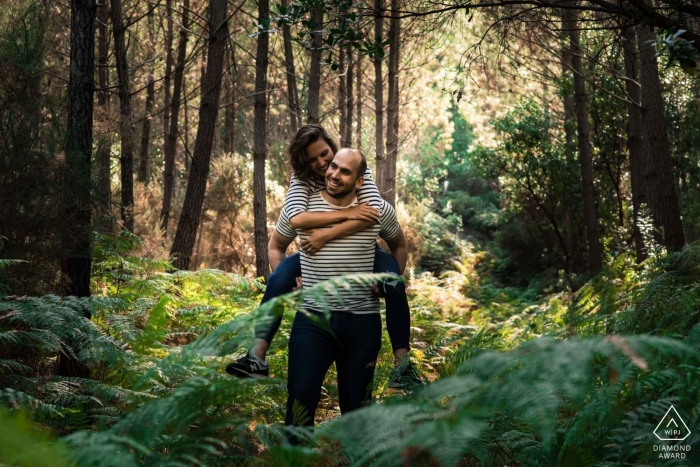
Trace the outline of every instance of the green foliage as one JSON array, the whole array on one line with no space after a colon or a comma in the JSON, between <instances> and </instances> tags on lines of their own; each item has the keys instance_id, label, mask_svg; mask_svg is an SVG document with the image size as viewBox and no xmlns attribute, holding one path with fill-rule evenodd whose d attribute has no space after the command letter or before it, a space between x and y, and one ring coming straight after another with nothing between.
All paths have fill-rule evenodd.
<instances>
[{"instance_id":1,"label":"green foliage","mask_svg":"<svg viewBox=\"0 0 700 467\"><path fill-rule=\"evenodd\" d=\"M495 238L497 251L503 252L501 268L505 273L500 276L505 281L526 277L552 270L562 270L567 280L583 261L579 246L582 240L576 226L582 225L579 166L567 157L564 142L549 110L528 99L523 99L504 116L492 122L498 136L496 148L477 147L469 155L469 161L483 178L497 182L500 190L500 207L504 212L499 218L499 228Z\"/></svg>"},{"instance_id":2,"label":"green foliage","mask_svg":"<svg viewBox=\"0 0 700 467\"><path fill-rule=\"evenodd\" d=\"M369 274L340 278L257 305L260 283L213 270L164 272L168 264L135 259L123 239L111 240L112 250L101 239L96 248L104 253L96 266L95 287L110 294L86 299L47 297L7 298L0 302L1 404L30 414L34 426L64 434L62 444L45 443L46 449L64 450L54 455L80 466L240 465L304 465L333 462L359 464L431 463L491 466L612 465L655 464L653 429L671 402L693 430L698 425L700 328L692 303L696 303L700 246L690 245L682 252L666 257L653 257L639 265L622 254L574 297L563 294L544 296L536 289L501 288L473 267L479 257L469 257L438 278L426 273L411 282L414 357L430 384L413 393L396 393L386 388L391 357L386 335L375 382L375 402L369 407L338 418L334 384L324 385L325 398L319 411L322 422L315 432L305 428L286 429L280 425L285 406L286 347L291 319L286 320L268 356L273 377L264 381L239 380L222 373L223 366L250 342L253 323L272 314L294 310L306 296L322 302L343 289L372 283L382 276ZM51 363L58 352L68 352L91 368L91 379L52 377ZM30 444L34 436L25 423L21 436ZM287 444L291 435L305 441L300 447ZM2 455L18 456L17 449L0 447ZM666 337L644 334L622 337L616 333L652 332ZM696 464L698 455L692 449L686 461ZM94 315L94 321L84 319L86 309ZM687 441L696 449L696 437Z\"/></svg>"}]
</instances>

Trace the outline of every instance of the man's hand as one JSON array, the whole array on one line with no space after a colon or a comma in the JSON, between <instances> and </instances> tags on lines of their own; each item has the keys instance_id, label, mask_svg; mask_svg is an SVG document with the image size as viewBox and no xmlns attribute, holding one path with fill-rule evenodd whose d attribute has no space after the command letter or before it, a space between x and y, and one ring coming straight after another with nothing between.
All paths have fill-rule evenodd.
<instances>
[{"instance_id":1,"label":"man's hand","mask_svg":"<svg viewBox=\"0 0 700 467\"><path fill-rule=\"evenodd\" d=\"M308 255L312 255L318 252L324 247L328 240L326 233L326 229L313 229L315 230L305 231L303 233L310 234L307 238L301 241L301 248L304 253Z\"/></svg>"},{"instance_id":2,"label":"man's hand","mask_svg":"<svg viewBox=\"0 0 700 467\"><path fill-rule=\"evenodd\" d=\"M292 291L296 291L302 289L303 287L302 278L300 277L296 277L296 286L292 288Z\"/></svg>"},{"instance_id":3,"label":"man's hand","mask_svg":"<svg viewBox=\"0 0 700 467\"><path fill-rule=\"evenodd\" d=\"M348 220L358 220L376 223L379 222L380 212L376 208L372 207L367 203L363 203L352 207L347 210Z\"/></svg>"}]
</instances>

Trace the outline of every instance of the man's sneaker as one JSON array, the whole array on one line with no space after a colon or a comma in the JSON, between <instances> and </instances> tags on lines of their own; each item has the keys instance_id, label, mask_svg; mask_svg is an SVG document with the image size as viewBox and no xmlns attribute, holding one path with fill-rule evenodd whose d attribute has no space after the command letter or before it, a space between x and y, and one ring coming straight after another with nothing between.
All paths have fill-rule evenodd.
<instances>
[{"instance_id":1,"label":"man's sneaker","mask_svg":"<svg viewBox=\"0 0 700 467\"><path fill-rule=\"evenodd\" d=\"M398 389L414 389L423 385L422 381L416 370L410 362L401 364L394 367L391 372L388 387Z\"/></svg>"},{"instance_id":2,"label":"man's sneaker","mask_svg":"<svg viewBox=\"0 0 700 467\"><path fill-rule=\"evenodd\" d=\"M250 377L259 378L265 378L269 376L269 371L267 363L257 357L248 354L233 363L228 364L226 368L226 372L234 376L241 378L246 378Z\"/></svg>"}]
</instances>

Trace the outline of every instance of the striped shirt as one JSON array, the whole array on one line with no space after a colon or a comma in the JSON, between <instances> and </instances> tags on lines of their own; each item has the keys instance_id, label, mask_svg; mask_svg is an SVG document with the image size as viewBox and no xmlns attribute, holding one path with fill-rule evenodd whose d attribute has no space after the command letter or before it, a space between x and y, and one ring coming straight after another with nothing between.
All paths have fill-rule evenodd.
<instances>
[{"instance_id":1,"label":"striped shirt","mask_svg":"<svg viewBox=\"0 0 700 467\"><path fill-rule=\"evenodd\" d=\"M377 234L387 241L398 235L400 228L393 206L381 199L379 223L349 236L331 240L318 252L313 255L308 255L301 251L301 266L303 287L307 290L322 281L349 274L372 273L374 268L375 247ZM364 314L379 312L379 300L372 292L372 287L352 283L352 287L342 288L333 293L325 293L312 297L307 297L304 302L304 308L316 311L337 311ZM345 209L358 204L357 198L350 206L344 207L335 206L324 198L325 189L312 194L308 200L307 212L326 212ZM287 217L282 213L277 225L277 231L285 237L293 238L298 235L303 239L309 236L300 229L294 230L291 226Z\"/></svg>"},{"instance_id":2,"label":"striped shirt","mask_svg":"<svg viewBox=\"0 0 700 467\"><path fill-rule=\"evenodd\" d=\"M301 181L292 173L290 186L285 199L285 203L282 212L288 220L296 215L306 211L310 195L325 188L325 178L313 172L309 181ZM377 187L372 178L372 173L368 166L364 176L364 183L356 191L359 204L368 202L370 206L380 210L382 198Z\"/></svg>"}]
</instances>

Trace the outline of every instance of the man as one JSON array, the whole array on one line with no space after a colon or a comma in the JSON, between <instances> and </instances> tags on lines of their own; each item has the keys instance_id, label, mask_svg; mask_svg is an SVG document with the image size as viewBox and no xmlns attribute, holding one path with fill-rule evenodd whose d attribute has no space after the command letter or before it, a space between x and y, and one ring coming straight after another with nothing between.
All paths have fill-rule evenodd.
<instances>
[{"instance_id":1,"label":"man","mask_svg":"<svg viewBox=\"0 0 700 467\"><path fill-rule=\"evenodd\" d=\"M324 303L316 303L310 298L305 299L302 311L296 312L289 343L288 397L285 424L290 425L313 425L323 381L331 364L335 361L338 373L338 388L341 413L346 413L360 407L371 398L374 370L381 343L381 319L379 313L379 302L371 287L354 284L351 288L339 290L335 295L325 295ZM392 207L382 199L379 220L376 225L345 237L332 240L312 255L301 250L302 285L307 290L322 281L347 274L372 273L377 234L386 241L403 271L407 256L407 244ZM326 188L310 195L307 212L324 212L347 209L357 204L356 189L364 183L363 175L366 169L366 160L360 151L353 149L340 149L326 171ZM303 246L308 233L294 230L283 214L270 241L272 262L283 260L287 247L297 235L301 235ZM320 325L325 319L323 312L330 311L330 320Z\"/></svg>"}]
</instances>

